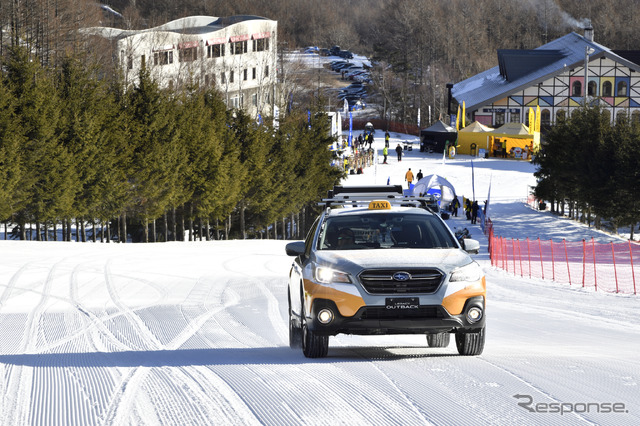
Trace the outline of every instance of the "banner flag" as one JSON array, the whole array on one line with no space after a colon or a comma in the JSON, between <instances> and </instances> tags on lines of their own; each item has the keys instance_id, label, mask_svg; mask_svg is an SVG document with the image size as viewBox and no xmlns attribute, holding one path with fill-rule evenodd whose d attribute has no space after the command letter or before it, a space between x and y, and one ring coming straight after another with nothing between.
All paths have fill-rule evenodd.
<instances>
[{"instance_id":1,"label":"banner flag","mask_svg":"<svg viewBox=\"0 0 640 426\"><path fill-rule=\"evenodd\" d=\"M352 141L353 133L352 135L353 127L353 121L352 112L349 112L349 127L348 142L348 146L351 147L352 145Z\"/></svg>"},{"instance_id":2,"label":"banner flag","mask_svg":"<svg viewBox=\"0 0 640 426\"><path fill-rule=\"evenodd\" d=\"M473 160L471 160L472 179L472 189L473 201L475 201L475 177Z\"/></svg>"},{"instance_id":3,"label":"banner flag","mask_svg":"<svg viewBox=\"0 0 640 426\"><path fill-rule=\"evenodd\" d=\"M461 128L465 128L466 126L466 110L465 101L463 101L462 106L462 115Z\"/></svg>"}]
</instances>

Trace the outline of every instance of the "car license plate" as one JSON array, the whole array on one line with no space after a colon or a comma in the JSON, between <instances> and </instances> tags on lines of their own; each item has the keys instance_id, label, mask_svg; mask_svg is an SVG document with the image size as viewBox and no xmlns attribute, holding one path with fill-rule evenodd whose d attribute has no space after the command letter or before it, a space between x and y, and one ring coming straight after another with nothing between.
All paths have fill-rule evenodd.
<instances>
[{"instance_id":1,"label":"car license plate","mask_svg":"<svg viewBox=\"0 0 640 426\"><path fill-rule=\"evenodd\" d=\"M413 297L411 298L386 298L385 302L385 306L387 310L415 310L419 309L419 297Z\"/></svg>"}]
</instances>

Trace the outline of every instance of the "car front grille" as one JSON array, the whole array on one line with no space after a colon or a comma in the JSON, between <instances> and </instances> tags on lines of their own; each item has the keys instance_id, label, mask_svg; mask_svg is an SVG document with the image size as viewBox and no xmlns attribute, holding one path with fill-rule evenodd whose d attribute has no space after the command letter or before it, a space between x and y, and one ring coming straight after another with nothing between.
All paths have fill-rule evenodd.
<instances>
[{"instance_id":1,"label":"car front grille","mask_svg":"<svg viewBox=\"0 0 640 426\"><path fill-rule=\"evenodd\" d=\"M384 307L362 307L356 316L357 317L362 320L384 320L407 319L428 319L445 318L439 307L433 306L421 306L417 309L397 311L393 310L389 310Z\"/></svg>"},{"instance_id":2,"label":"car front grille","mask_svg":"<svg viewBox=\"0 0 640 426\"><path fill-rule=\"evenodd\" d=\"M384 270L366 270L360 274L359 278L365 290L370 294L431 294L437 291L444 277L443 273L436 269L386 269ZM393 277L403 273L408 274L408 279L401 281Z\"/></svg>"}]
</instances>

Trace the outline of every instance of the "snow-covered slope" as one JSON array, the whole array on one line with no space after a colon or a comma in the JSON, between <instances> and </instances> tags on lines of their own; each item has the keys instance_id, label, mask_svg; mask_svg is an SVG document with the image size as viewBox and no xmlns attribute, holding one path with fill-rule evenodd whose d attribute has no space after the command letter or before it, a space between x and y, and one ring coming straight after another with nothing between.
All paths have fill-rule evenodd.
<instances>
[{"instance_id":1,"label":"snow-covered slope","mask_svg":"<svg viewBox=\"0 0 640 426\"><path fill-rule=\"evenodd\" d=\"M518 278L491 267L485 249L476 257L487 273L488 291L487 343L481 357L459 357L453 345L445 349L428 348L424 336L339 336L331 338L328 358L313 361L288 347L286 282L291 259L284 252L285 242L256 240L153 244L93 244L0 241L0 425L181 424L349 424L411 424L562 425L571 424L640 425L640 297L597 293L552 283ZM443 162L441 156L408 151L403 161L369 168L361 175L350 175L347 184L402 183L407 168L442 174L456 186L458 194L485 200L491 183L490 213L499 234L512 237L583 239L592 235L604 242L614 238L524 206L527 185L533 183L531 164L505 160L475 160L472 187L470 156ZM479 227L459 218L451 218L450 227L465 226L487 248ZM410 136L392 134L392 146ZM382 135L377 135L376 148L382 149Z\"/></svg>"}]
</instances>

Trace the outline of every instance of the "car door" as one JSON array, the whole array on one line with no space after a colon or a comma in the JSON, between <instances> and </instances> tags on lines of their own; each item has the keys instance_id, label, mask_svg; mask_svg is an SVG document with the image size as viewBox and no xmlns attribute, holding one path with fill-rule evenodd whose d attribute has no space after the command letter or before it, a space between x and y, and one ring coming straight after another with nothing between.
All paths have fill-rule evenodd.
<instances>
[{"instance_id":1,"label":"car door","mask_svg":"<svg viewBox=\"0 0 640 426\"><path fill-rule=\"evenodd\" d=\"M318 217L313 224L305 239L305 251L304 255L296 256L292 264L289 281L289 292L291 299L291 309L295 314L300 315L302 309L301 305L302 295L302 283L304 279L304 269L309 259L317 231L320 221L320 217Z\"/></svg>"}]
</instances>

